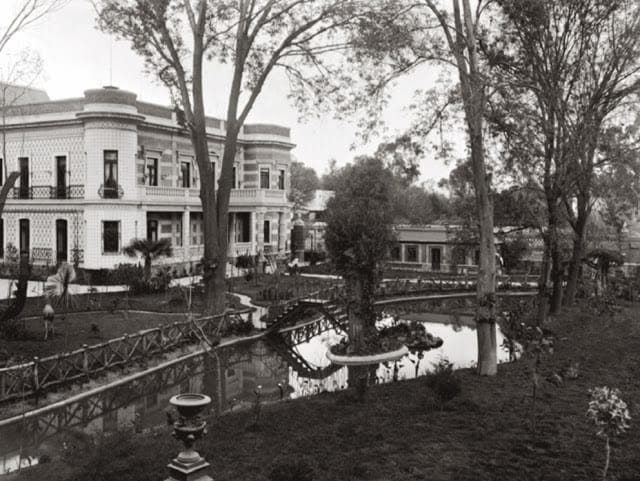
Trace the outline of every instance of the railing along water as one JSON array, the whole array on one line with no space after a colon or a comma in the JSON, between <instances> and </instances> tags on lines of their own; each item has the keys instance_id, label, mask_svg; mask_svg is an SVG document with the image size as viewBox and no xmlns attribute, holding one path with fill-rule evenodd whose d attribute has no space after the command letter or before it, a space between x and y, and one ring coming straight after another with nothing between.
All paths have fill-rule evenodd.
<instances>
[{"instance_id":1,"label":"railing along water","mask_svg":"<svg viewBox=\"0 0 640 481\"><path fill-rule=\"evenodd\" d=\"M88 379L109 369L119 367L125 367L182 346L200 341L202 336L214 336L221 322L226 322L233 316L248 314L251 321L252 311L248 309L228 312L223 314L176 322L113 339L103 343L91 346L85 345L81 348L71 352L42 358L34 357L33 361L0 369L0 402L40 395L49 389L82 379Z\"/></svg>"}]
</instances>

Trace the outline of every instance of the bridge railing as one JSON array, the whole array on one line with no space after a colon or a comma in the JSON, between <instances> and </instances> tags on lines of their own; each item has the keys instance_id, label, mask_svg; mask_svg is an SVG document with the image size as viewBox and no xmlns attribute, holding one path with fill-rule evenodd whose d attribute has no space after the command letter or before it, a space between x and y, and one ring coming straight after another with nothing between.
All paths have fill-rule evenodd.
<instances>
[{"instance_id":1,"label":"bridge railing","mask_svg":"<svg viewBox=\"0 0 640 481\"><path fill-rule=\"evenodd\" d=\"M251 309L226 312L219 315L186 320L160 326L110 340L103 343L89 346L85 345L81 348L70 352L42 358L34 357L32 361L0 369L0 403L14 399L36 396L58 386L82 379L88 379L101 373L106 370L119 367L123 368L146 360L184 345L198 342L204 336L210 337L215 335L221 323L228 323L239 315L251 316Z\"/></svg>"},{"instance_id":2,"label":"bridge railing","mask_svg":"<svg viewBox=\"0 0 640 481\"><path fill-rule=\"evenodd\" d=\"M266 316L263 320L269 325L276 321L279 317L297 307L302 302L311 302L326 303L335 302L345 297L345 286L341 284L324 287L313 291L307 292L300 296L283 302L273 304L269 306Z\"/></svg>"},{"instance_id":3,"label":"bridge railing","mask_svg":"<svg viewBox=\"0 0 640 481\"><path fill-rule=\"evenodd\" d=\"M415 279L400 279L386 280L380 283L376 294L381 297L409 294L419 292L424 293L475 290L476 286L476 275L453 275L449 273L438 274L436 273L429 273L428 275L422 276ZM515 288L529 288L534 287L537 283L537 276L524 274L516 276L502 275L498 276L497 284L499 289Z\"/></svg>"}]
</instances>

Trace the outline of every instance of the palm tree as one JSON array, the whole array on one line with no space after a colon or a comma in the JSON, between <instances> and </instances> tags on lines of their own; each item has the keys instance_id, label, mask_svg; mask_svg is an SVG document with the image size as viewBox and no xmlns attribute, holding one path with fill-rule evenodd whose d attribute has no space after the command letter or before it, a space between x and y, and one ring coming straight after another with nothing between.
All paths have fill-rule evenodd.
<instances>
[{"instance_id":1,"label":"palm tree","mask_svg":"<svg viewBox=\"0 0 640 481\"><path fill-rule=\"evenodd\" d=\"M44 291L45 297L47 301L47 305L51 305L52 300L57 306L62 304L68 309L73 306L73 294L70 289L71 284L76 278L76 273L73 265L63 262L59 267L57 273L47 278Z\"/></svg>"},{"instance_id":2,"label":"palm tree","mask_svg":"<svg viewBox=\"0 0 640 481\"><path fill-rule=\"evenodd\" d=\"M151 267L152 261L160 257L171 257L173 254L171 240L167 238L163 238L156 240L143 239L139 238L131 241L129 245L124 248L122 252L131 257L136 257L140 256L144 258L144 276L145 280L149 280L151 276Z\"/></svg>"}]
</instances>

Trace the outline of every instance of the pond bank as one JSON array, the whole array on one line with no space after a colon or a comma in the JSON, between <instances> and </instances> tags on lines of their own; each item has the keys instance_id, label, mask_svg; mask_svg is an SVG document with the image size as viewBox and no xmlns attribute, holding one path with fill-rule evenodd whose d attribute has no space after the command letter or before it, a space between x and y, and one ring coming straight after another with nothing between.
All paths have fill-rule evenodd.
<instances>
[{"instance_id":1,"label":"pond bank","mask_svg":"<svg viewBox=\"0 0 640 481\"><path fill-rule=\"evenodd\" d=\"M604 445L585 418L589 388L605 385L620 388L625 401L640 400L640 380L637 367L640 361L640 305L631 305L611 317L596 316L575 308L554 319L549 327L557 333L556 353L542 361L542 379L574 362L580 362L580 377L557 386L542 380L537 412L538 430L535 436L530 431L530 366L524 361L502 365L496 378L477 377L472 370L459 370L463 393L442 410L435 407L430 393L421 379L372 387L364 404L355 403L344 392L265 407L257 429L247 429L252 421L251 413L237 413L212 420L208 436L198 444L198 449L212 465L210 474L218 481L263 481L275 460L285 458L292 460L304 459L314 468L316 480L327 481L362 479L397 481L428 479L432 481L486 481L502 479L565 481L599 479L604 461ZM152 481L166 477L166 463L180 449L166 428L153 437L131 434L107 437L99 450L89 450L80 442L70 449L68 460L54 459L52 464L32 468L17 475L8 475L7 480L51 480L86 479ZM635 402L631 430L612 446L611 479L636 480L640 474L640 429L634 424L640 413Z\"/></svg>"}]
</instances>

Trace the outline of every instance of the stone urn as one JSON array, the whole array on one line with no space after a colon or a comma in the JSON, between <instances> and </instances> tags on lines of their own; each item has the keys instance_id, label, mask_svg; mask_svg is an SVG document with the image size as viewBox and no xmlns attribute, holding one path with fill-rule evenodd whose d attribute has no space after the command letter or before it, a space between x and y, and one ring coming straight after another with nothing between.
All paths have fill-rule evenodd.
<instances>
[{"instance_id":1,"label":"stone urn","mask_svg":"<svg viewBox=\"0 0 640 481\"><path fill-rule=\"evenodd\" d=\"M176 409L178 415L177 419L171 418L173 430L173 436L184 444L184 450L168 465L170 476L166 481L214 481L205 472L210 465L199 454L194 448L195 442L202 438L206 433L206 422L201 415L202 411L211 403L211 398L207 395L191 393L174 395L168 402Z\"/></svg>"}]
</instances>

